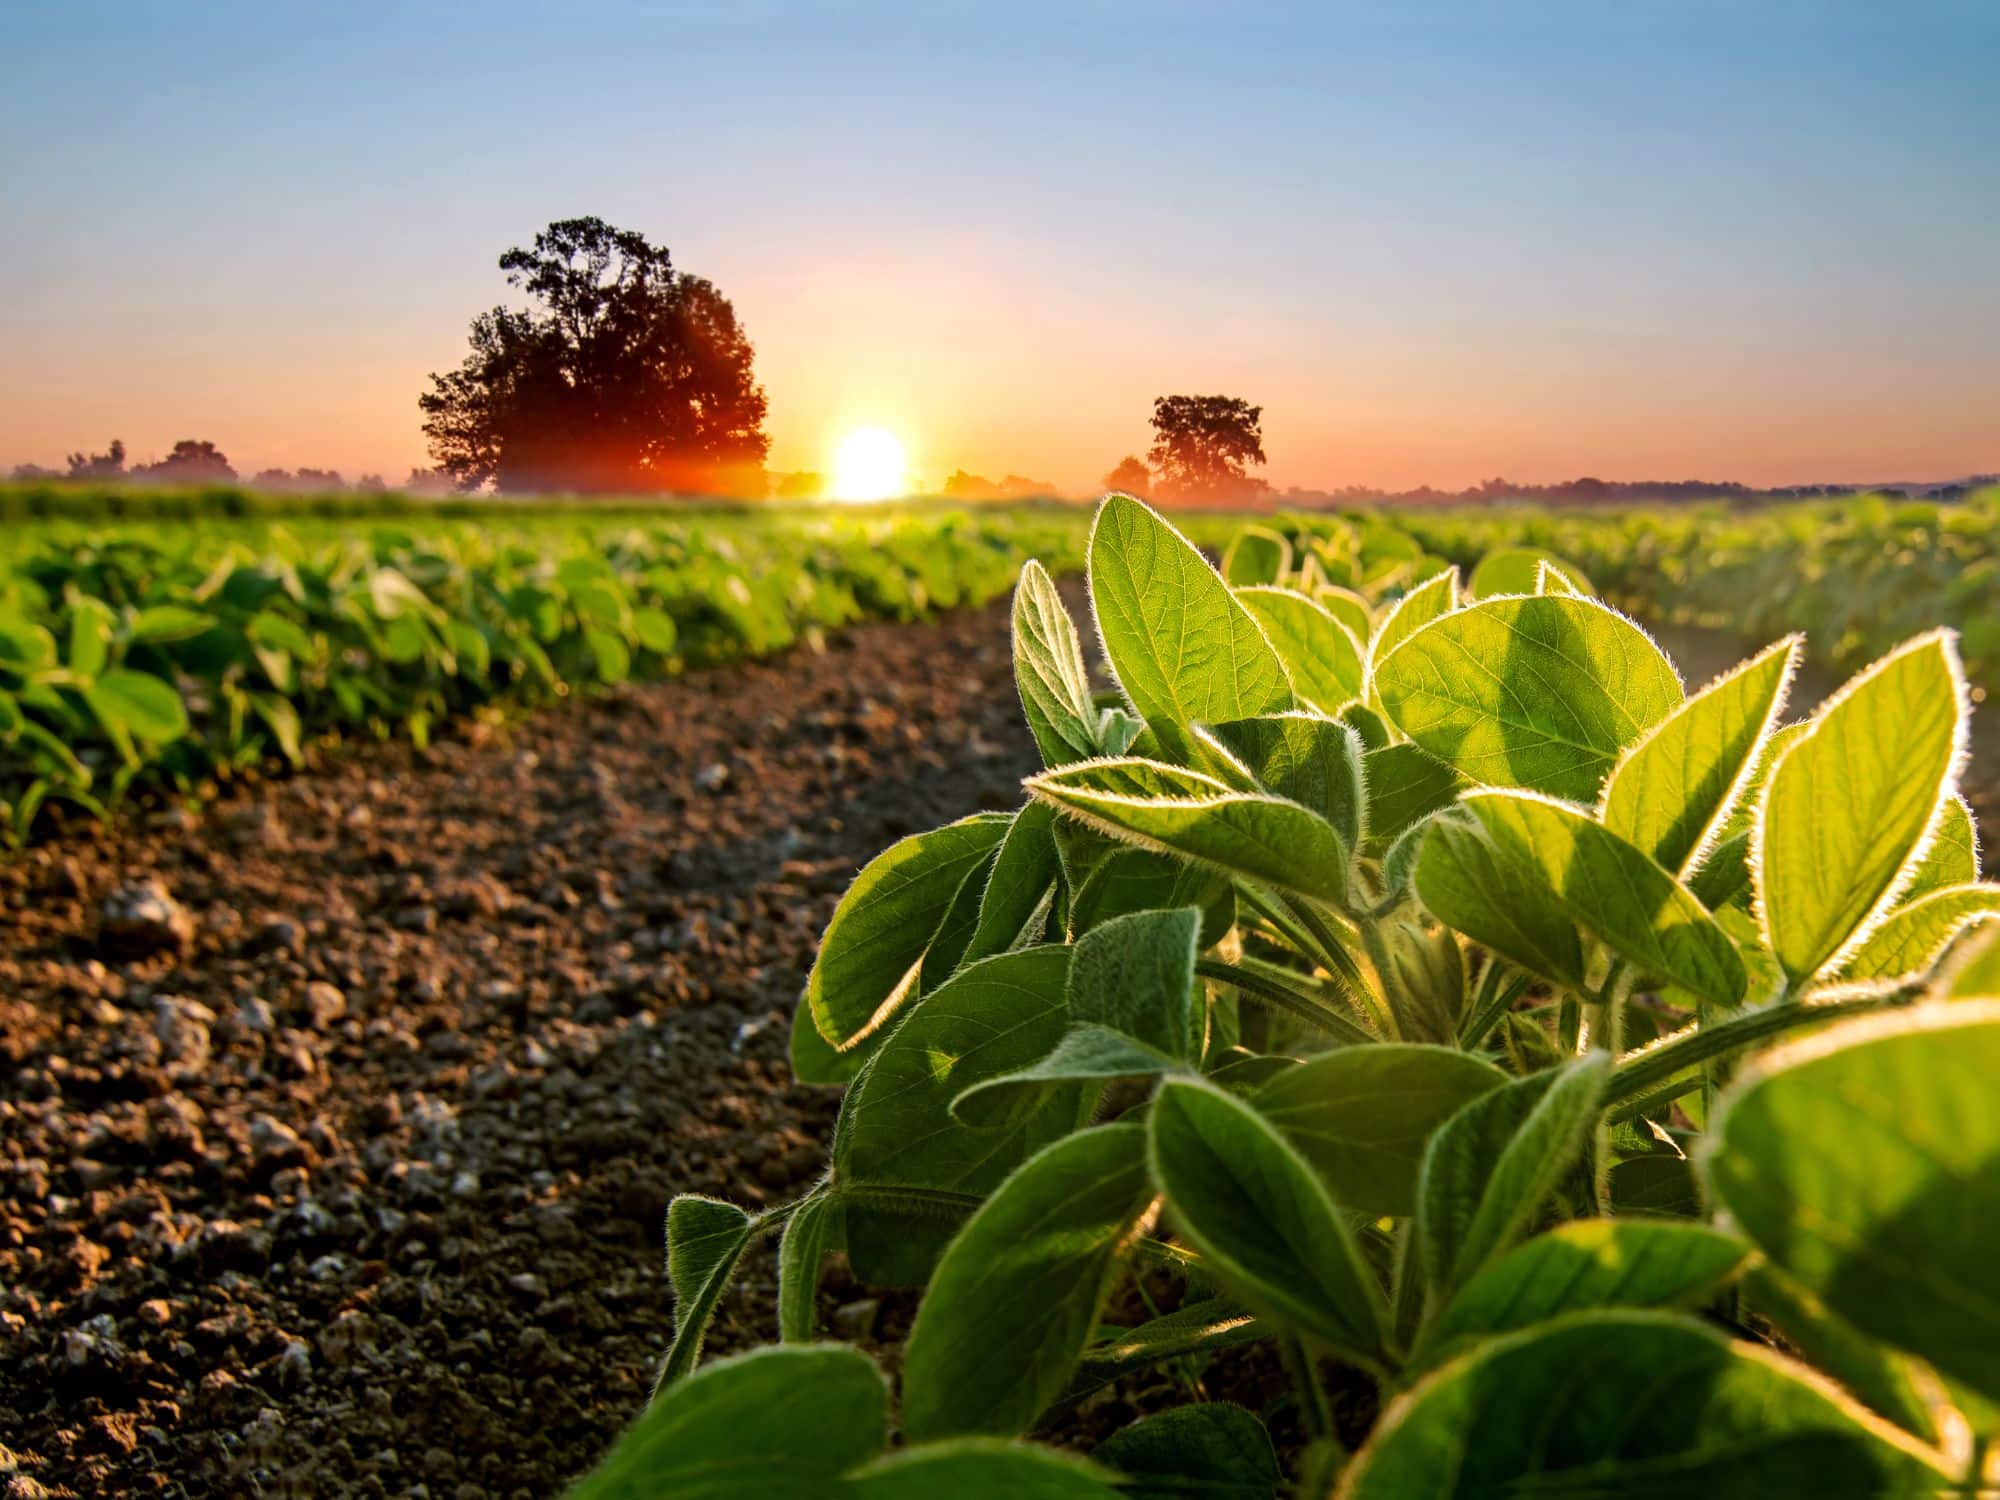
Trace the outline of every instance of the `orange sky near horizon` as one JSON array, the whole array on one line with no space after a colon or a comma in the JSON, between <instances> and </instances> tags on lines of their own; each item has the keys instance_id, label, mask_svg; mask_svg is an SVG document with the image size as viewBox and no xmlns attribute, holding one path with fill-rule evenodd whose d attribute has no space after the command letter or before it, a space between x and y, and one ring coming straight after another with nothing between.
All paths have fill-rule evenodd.
<instances>
[{"instance_id":1,"label":"orange sky near horizon","mask_svg":"<svg viewBox=\"0 0 2000 1500\"><path fill-rule=\"evenodd\" d=\"M184 438L213 439L241 472L310 466L399 480L426 459L416 403L428 375L459 363L470 317L509 295L494 260L554 218L589 213L643 232L730 296L757 350L774 471L829 471L843 434L876 425L901 437L916 480L1019 474L1086 496L1124 455L1145 453L1155 396L1229 393L1261 405L1272 486L1458 489L1488 478L1728 479L1758 485L1939 480L2000 469L2000 149L1989 98L2000 13L1975 4L1605 7L1578 0L1515 8L1445 0L1398 8L1244 4L812 8L604 4L599 27L556 26L538 6L495 0L473 31L453 7L155 7L77 0L0 11L0 141L10 165L0 220L0 470L122 440L144 462Z\"/></svg>"}]
</instances>

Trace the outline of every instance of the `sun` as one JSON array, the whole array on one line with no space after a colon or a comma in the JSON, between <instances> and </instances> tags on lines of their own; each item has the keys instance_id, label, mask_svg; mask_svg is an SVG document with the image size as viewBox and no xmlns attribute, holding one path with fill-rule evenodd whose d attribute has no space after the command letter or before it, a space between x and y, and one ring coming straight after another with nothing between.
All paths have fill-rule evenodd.
<instances>
[{"instance_id":1,"label":"sun","mask_svg":"<svg viewBox=\"0 0 2000 1500\"><path fill-rule=\"evenodd\" d=\"M850 431L841 440L836 453L832 496L843 501L878 500L903 496L908 493L907 460L903 444L891 433L878 427L864 427Z\"/></svg>"}]
</instances>

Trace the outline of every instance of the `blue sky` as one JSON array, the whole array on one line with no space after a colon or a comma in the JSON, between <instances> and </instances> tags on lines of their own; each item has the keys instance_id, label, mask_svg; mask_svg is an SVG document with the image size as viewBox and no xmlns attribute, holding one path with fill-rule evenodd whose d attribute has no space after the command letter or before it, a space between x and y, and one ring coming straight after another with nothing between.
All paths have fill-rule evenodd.
<instances>
[{"instance_id":1,"label":"blue sky","mask_svg":"<svg viewBox=\"0 0 2000 1500\"><path fill-rule=\"evenodd\" d=\"M1143 440L1153 395L1224 389L1262 402L1277 483L1459 484L1491 474L1890 479L2000 468L2000 108L2000 5L859 6L15 5L0 15L8 84L0 94L0 462L40 460L120 434L141 455L190 434L215 438L244 467L309 463L400 473L423 458L414 400L427 372L457 363L468 317L505 294L493 260L550 219L591 212L647 233L731 294L759 349L777 468L818 467L842 430L871 421L902 432L922 473L1017 471L1081 490Z\"/></svg>"}]
</instances>

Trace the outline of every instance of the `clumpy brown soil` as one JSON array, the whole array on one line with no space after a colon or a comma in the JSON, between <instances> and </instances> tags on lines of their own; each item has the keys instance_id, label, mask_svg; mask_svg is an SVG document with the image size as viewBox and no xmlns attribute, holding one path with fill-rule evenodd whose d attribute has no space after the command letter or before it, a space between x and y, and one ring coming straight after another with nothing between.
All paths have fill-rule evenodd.
<instances>
[{"instance_id":1,"label":"clumpy brown soil","mask_svg":"<svg viewBox=\"0 0 2000 1500\"><path fill-rule=\"evenodd\" d=\"M642 687L420 753L391 747L123 830L80 833L0 864L0 1444L0 1494L549 1496L589 1465L643 1401L672 1324L661 1251L668 1196L698 1190L754 1206L795 1196L816 1178L838 1095L791 1084L787 1028L822 926L857 866L896 838L979 809L1014 806L1034 759L1012 686L1005 612L998 607L913 628L866 626L814 653ZM733 1352L776 1336L769 1255L754 1255L712 1330L710 1353ZM834 1273L821 1308L837 1337L893 1336L909 1314Z\"/></svg>"}]
</instances>

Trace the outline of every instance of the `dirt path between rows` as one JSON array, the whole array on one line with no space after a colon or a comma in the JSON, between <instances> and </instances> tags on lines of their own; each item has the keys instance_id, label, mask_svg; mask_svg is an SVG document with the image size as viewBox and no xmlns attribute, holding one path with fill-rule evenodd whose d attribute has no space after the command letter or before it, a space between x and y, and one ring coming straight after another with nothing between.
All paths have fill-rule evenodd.
<instances>
[{"instance_id":1,"label":"dirt path between rows","mask_svg":"<svg viewBox=\"0 0 2000 1500\"><path fill-rule=\"evenodd\" d=\"M998 606L918 627L864 626L828 649L641 688L542 714L488 742L354 753L340 765L137 829L80 836L0 864L0 1463L0 1494L550 1496L588 1466L642 1402L672 1322L660 1251L668 1196L698 1190L753 1205L801 1192L818 1174L836 1096L791 1085L785 1059L789 1015L831 907L859 864L896 838L984 807L1012 807L1035 760L1012 687L1005 610ZM760 1260L722 1310L709 1349L724 1353L775 1337L771 1274ZM841 1335L867 1336L879 1304L836 1278L822 1309ZM107 922L117 891L151 881L188 917L184 935L147 904Z\"/></svg>"},{"instance_id":2,"label":"dirt path between rows","mask_svg":"<svg viewBox=\"0 0 2000 1500\"><path fill-rule=\"evenodd\" d=\"M825 920L856 867L895 838L983 807L1011 807L1034 760L1012 687L1003 607L915 627L865 626L812 653L629 690L422 753L388 746L143 827L81 834L0 864L0 1498L66 1495L548 1497L587 1467L642 1403L672 1323L660 1252L668 1196L698 1190L752 1205L791 1197L817 1177L837 1098L789 1081L787 1023ZM893 1355L910 1300L876 1297L834 1271L820 1301L829 1331ZM708 1348L724 1354L774 1337L772 1270L761 1254L723 1306ZM1732 641L1674 631L1663 638L1695 688L1739 657ZM1834 685L1821 674L1801 682L1795 713Z\"/></svg>"}]
</instances>

